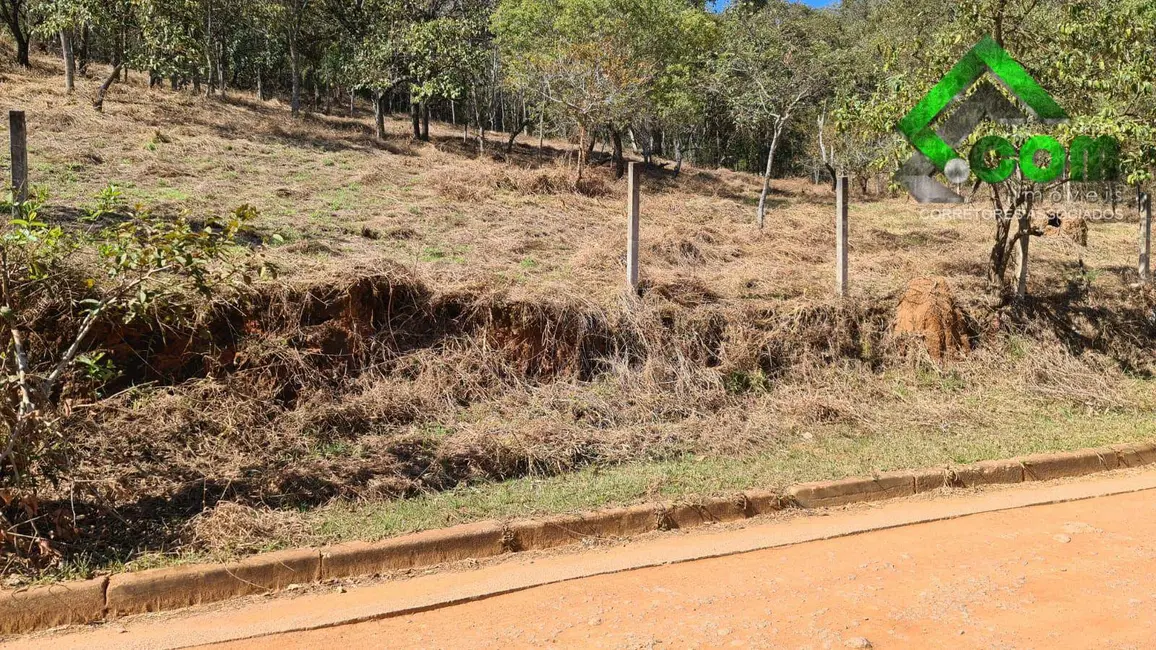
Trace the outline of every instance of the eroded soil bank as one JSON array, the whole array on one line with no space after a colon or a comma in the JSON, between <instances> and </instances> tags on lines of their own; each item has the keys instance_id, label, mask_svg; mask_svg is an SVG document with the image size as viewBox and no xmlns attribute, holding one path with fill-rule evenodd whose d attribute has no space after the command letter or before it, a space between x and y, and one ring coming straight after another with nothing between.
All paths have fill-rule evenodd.
<instances>
[{"instance_id":1,"label":"eroded soil bank","mask_svg":"<svg viewBox=\"0 0 1156 650\"><path fill-rule=\"evenodd\" d=\"M30 571L67 567L74 573L157 554L198 552L241 553L277 545L317 541L318 527L294 512L337 501L384 502L521 477L547 477L579 469L685 458L688 454L727 458L778 450L787 453L828 440L888 439L873 469L904 466L903 447L943 445L976 429L1008 429L1006 449L1036 451L1050 444L1014 431L1043 419L1151 414L1153 351L1138 343L1153 340L1149 293L1137 292L1133 311L1081 308L1043 299L1003 311L963 310L967 352L939 363L930 358L922 333L893 334L899 296L877 301L786 301L737 304L650 288L610 310L572 301L520 301L494 291L439 293L405 270L389 268L358 272L323 285L268 284L204 307L192 326L176 327L162 317L125 326L107 323L92 347L109 351L119 375L102 382L78 379L69 385L73 402L58 453L50 456L58 483L40 487L37 500L17 499L7 505L10 521L30 521L49 546L14 560ZM815 451L818 477L840 461Z\"/></svg>"}]
</instances>

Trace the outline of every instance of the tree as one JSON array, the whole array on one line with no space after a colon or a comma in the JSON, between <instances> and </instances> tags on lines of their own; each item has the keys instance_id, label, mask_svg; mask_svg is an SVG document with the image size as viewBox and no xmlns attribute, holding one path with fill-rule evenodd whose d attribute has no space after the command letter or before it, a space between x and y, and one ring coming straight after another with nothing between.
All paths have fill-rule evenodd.
<instances>
[{"instance_id":1,"label":"tree","mask_svg":"<svg viewBox=\"0 0 1156 650\"><path fill-rule=\"evenodd\" d=\"M343 33L346 38L344 48L352 53L345 72L353 88L370 91L374 104L376 138L385 138L385 118L389 93L406 80L408 70L402 45L404 9L401 4L392 0L369 0L363 7L355 8L339 2L337 9L331 11L343 27Z\"/></svg>"},{"instance_id":2,"label":"tree","mask_svg":"<svg viewBox=\"0 0 1156 650\"><path fill-rule=\"evenodd\" d=\"M721 49L716 62L716 81L720 94L726 99L731 117L738 128L754 136L769 138L766 163L757 211L757 223L761 230L765 224L766 206L776 154L784 130L805 107L807 102L815 100L828 84L828 72L825 64L830 49L818 34L815 15L805 7L781 0L752 11L744 6L727 13Z\"/></svg>"},{"instance_id":3,"label":"tree","mask_svg":"<svg viewBox=\"0 0 1156 650\"><path fill-rule=\"evenodd\" d=\"M101 11L96 17L94 26L100 28L106 33L110 52L110 71L102 83L92 101L93 108L99 112L103 111L104 103L108 91L117 80L121 71L127 63L133 48L139 43L129 35L135 32L137 16L133 0L113 0L96 5Z\"/></svg>"},{"instance_id":4,"label":"tree","mask_svg":"<svg viewBox=\"0 0 1156 650\"><path fill-rule=\"evenodd\" d=\"M673 142L676 172L680 170L684 153L695 130L695 125L706 115L709 92L711 63L716 55L720 33L718 20L698 7L690 7L683 3L662 2L649 7L645 13L648 21L643 27L645 33L637 45L640 59L650 62L655 74L646 88L645 103L639 104L627 123L606 125L613 142L613 155L617 177L623 176L625 163L622 145L622 132L637 124L649 135L660 129L662 136L670 135ZM651 136L643 147L647 163L654 148Z\"/></svg>"},{"instance_id":5,"label":"tree","mask_svg":"<svg viewBox=\"0 0 1156 650\"><path fill-rule=\"evenodd\" d=\"M313 8L312 0L277 0L279 10L279 23L285 37L288 47L291 82L291 107L292 117L300 116L301 100L302 70L301 51L303 40L309 27L310 13Z\"/></svg>"},{"instance_id":6,"label":"tree","mask_svg":"<svg viewBox=\"0 0 1156 650\"><path fill-rule=\"evenodd\" d=\"M428 104L435 99L441 98L453 100L460 99L471 84L480 76L487 52L484 41L485 23L475 14L436 16L413 22L401 38L407 62L407 76L410 80L411 99L415 108L420 106L424 114L424 122L420 134L415 121L415 136L428 141Z\"/></svg>"},{"instance_id":7,"label":"tree","mask_svg":"<svg viewBox=\"0 0 1156 650\"><path fill-rule=\"evenodd\" d=\"M75 86L76 62L74 52L75 35L87 25L96 21L97 10L89 0L43 0L35 6L35 12L40 19L34 31L39 36L47 39L55 37L60 41L65 73L65 91L70 94L74 92Z\"/></svg>"},{"instance_id":8,"label":"tree","mask_svg":"<svg viewBox=\"0 0 1156 650\"><path fill-rule=\"evenodd\" d=\"M0 318L6 331L0 354L5 376L0 394L0 486L24 485L38 478L31 474L38 456L58 438L62 385L77 372L107 372L100 353L86 353L97 324L113 317L129 322L143 317L159 305L181 301L193 293L207 294L236 277L241 277L250 264L234 241L241 227L256 216L256 211L245 205L223 220L210 219L204 228L194 228L187 220L158 218L137 209L93 237L81 231L71 231L45 221L39 211L44 199L43 193L17 205L0 205L6 213L14 209L17 216L0 233ZM41 308L65 297L67 311L75 310L76 321L63 318L60 347L55 337L30 336ZM94 264L79 261L85 251L96 253Z\"/></svg>"},{"instance_id":9,"label":"tree","mask_svg":"<svg viewBox=\"0 0 1156 650\"><path fill-rule=\"evenodd\" d=\"M27 24L28 20L26 0L0 0L0 19L7 25L16 45L16 63L23 67L30 67L30 51L29 36Z\"/></svg>"},{"instance_id":10,"label":"tree","mask_svg":"<svg viewBox=\"0 0 1156 650\"><path fill-rule=\"evenodd\" d=\"M678 29L683 20L697 11L679 0L503 0L495 12L491 25L503 59L506 84L522 93L539 96L562 111L578 129L578 179L582 178L594 129L607 124L616 141L616 150L621 160L620 128L649 103L649 94L665 69L661 57L663 37Z\"/></svg>"}]
</instances>

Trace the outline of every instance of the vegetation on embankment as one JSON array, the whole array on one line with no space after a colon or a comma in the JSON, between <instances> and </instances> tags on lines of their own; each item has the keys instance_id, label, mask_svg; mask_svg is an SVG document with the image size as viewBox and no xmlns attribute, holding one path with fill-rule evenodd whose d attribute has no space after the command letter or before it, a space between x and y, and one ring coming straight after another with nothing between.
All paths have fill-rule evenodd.
<instances>
[{"instance_id":1,"label":"vegetation on embankment","mask_svg":"<svg viewBox=\"0 0 1156 650\"><path fill-rule=\"evenodd\" d=\"M112 182L127 203L146 203L156 214L199 218L250 203L259 213L239 239L280 271L280 277L222 291L179 324L160 318L104 322L91 350L106 352L116 372L96 382L74 378L60 446L51 457L58 482L40 485L35 495L6 491L5 530L38 542L4 547L9 574L67 575L273 546L385 535L473 518L581 509L618 502L729 491L733 489L1150 438L1156 406L1153 384L1156 293L1134 285L1135 222L1092 223L1086 249L1058 236L1034 240L1029 301L1002 307L990 300L984 278L990 223L932 218L893 196L856 196L852 210L852 297L832 297L833 234L830 188L801 181L778 181L764 233L749 223L759 178L725 171L648 169L643 200L642 296L624 295L624 185L596 165L581 188L573 186L561 142L541 152L522 142L509 160L481 158L450 129L434 123L432 144L411 143L398 120L385 144L374 143L365 110L355 119L315 116L293 123L275 102L203 100L159 89L131 104L128 90L101 115L64 99L36 73L7 75L6 88L29 109L34 182L50 190L44 217L68 225ZM900 293L912 277L945 276L968 319L970 354L941 365L891 328ZM34 331L68 331L80 312L62 308Z\"/></svg>"}]
</instances>

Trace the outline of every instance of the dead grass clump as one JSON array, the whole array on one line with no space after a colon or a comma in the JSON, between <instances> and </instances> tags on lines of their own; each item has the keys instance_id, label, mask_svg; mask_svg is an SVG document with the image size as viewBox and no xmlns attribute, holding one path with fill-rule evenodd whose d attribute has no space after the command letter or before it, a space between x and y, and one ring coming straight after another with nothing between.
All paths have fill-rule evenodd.
<instances>
[{"instance_id":1,"label":"dead grass clump","mask_svg":"<svg viewBox=\"0 0 1156 650\"><path fill-rule=\"evenodd\" d=\"M1044 227L1044 232L1045 236L1059 236L1078 246L1086 248L1088 244L1089 226L1087 219L1079 216L1064 216L1058 227L1050 225Z\"/></svg>"},{"instance_id":2,"label":"dead grass clump","mask_svg":"<svg viewBox=\"0 0 1156 650\"><path fill-rule=\"evenodd\" d=\"M684 276L668 282L661 282L654 285L652 289L654 293L669 301L684 307L693 307L718 302L721 296L714 290L701 278Z\"/></svg>"},{"instance_id":3,"label":"dead grass clump","mask_svg":"<svg viewBox=\"0 0 1156 650\"><path fill-rule=\"evenodd\" d=\"M964 316L956 304L955 299L945 278L932 277L912 279L897 308L895 326L895 332L900 335L908 334L921 339L932 358L937 361L959 357L970 348Z\"/></svg>"},{"instance_id":4,"label":"dead grass clump","mask_svg":"<svg viewBox=\"0 0 1156 650\"><path fill-rule=\"evenodd\" d=\"M433 410L421 394L414 392L408 382L374 375L363 376L352 382L357 386L347 391L323 390L307 397L285 419L292 429L305 432L314 443L325 443L342 439L352 439L365 435L384 432L421 420Z\"/></svg>"},{"instance_id":5,"label":"dead grass clump","mask_svg":"<svg viewBox=\"0 0 1156 650\"><path fill-rule=\"evenodd\" d=\"M648 250L661 260L673 266L684 265L689 265L693 266L702 264L705 259L703 251L698 244L685 237L665 237L658 241L649 245Z\"/></svg>"},{"instance_id":6,"label":"dead grass clump","mask_svg":"<svg viewBox=\"0 0 1156 650\"><path fill-rule=\"evenodd\" d=\"M503 170L502 174L496 178L493 186L497 189L511 191L525 195L553 194L568 193L575 191L575 186L571 172L560 167L532 169L511 168Z\"/></svg>"},{"instance_id":7,"label":"dead grass clump","mask_svg":"<svg viewBox=\"0 0 1156 650\"><path fill-rule=\"evenodd\" d=\"M483 202L489 198L493 190L507 191L526 196L568 194L577 194L594 198L605 196L611 193L610 184L593 170L587 178L576 182L573 169L563 164L527 168L505 165L499 166L474 162L458 164L433 174L432 184L441 195L456 201L469 202Z\"/></svg>"},{"instance_id":8,"label":"dead grass clump","mask_svg":"<svg viewBox=\"0 0 1156 650\"><path fill-rule=\"evenodd\" d=\"M285 252L298 254L315 256L316 255L331 256L339 254L338 250L324 242L310 239L296 242L288 245L284 248Z\"/></svg>"},{"instance_id":9,"label":"dead grass clump","mask_svg":"<svg viewBox=\"0 0 1156 650\"><path fill-rule=\"evenodd\" d=\"M1136 405L1131 396L1118 390L1124 378L1118 367L1113 364L1105 364L1101 358L1086 356L1075 356L1055 345L1047 346L1037 345L1032 347L1023 360L1020 371L1022 381L1032 395L1054 402L1071 404L1075 406L1103 411L1127 409Z\"/></svg>"},{"instance_id":10,"label":"dead grass clump","mask_svg":"<svg viewBox=\"0 0 1156 650\"><path fill-rule=\"evenodd\" d=\"M464 164L439 171L432 175L431 183L440 195L451 200L466 203L476 203L484 200L496 182L486 168Z\"/></svg>"},{"instance_id":11,"label":"dead grass clump","mask_svg":"<svg viewBox=\"0 0 1156 650\"><path fill-rule=\"evenodd\" d=\"M799 396L784 403L784 412L801 425L808 426L841 423L852 421L850 411L836 400L817 395Z\"/></svg>"},{"instance_id":12,"label":"dead grass clump","mask_svg":"<svg viewBox=\"0 0 1156 650\"><path fill-rule=\"evenodd\" d=\"M291 545L305 544L310 537L309 530L301 519L290 512L258 508L223 500L215 506L196 515L188 521L185 527L185 541L189 548L217 555L227 555L239 553L250 553L270 550L270 541L275 539L278 544Z\"/></svg>"}]
</instances>

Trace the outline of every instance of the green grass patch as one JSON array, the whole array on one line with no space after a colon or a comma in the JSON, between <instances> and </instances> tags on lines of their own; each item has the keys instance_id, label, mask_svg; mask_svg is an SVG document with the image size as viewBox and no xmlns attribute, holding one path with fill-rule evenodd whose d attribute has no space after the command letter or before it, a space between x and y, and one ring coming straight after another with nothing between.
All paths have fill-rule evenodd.
<instances>
[{"instance_id":1,"label":"green grass patch","mask_svg":"<svg viewBox=\"0 0 1156 650\"><path fill-rule=\"evenodd\" d=\"M575 512L654 500L692 500L755 488L782 489L794 483L868 475L878 472L972 462L1146 440L1156 436L1156 414L1106 414L1087 416L1058 411L1034 414L998 431L963 430L934 437L914 427L882 434L854 435L848 426L834 427L810 438L796 437L768 450L742 457L694 456L659 462L643 462L611 467L591 467L572 473L549 477L535 477L469 486L416 498L328 506L304 514L318 536L329 541L370 540L473 521Z\"/></svg>"}]
</instances>

